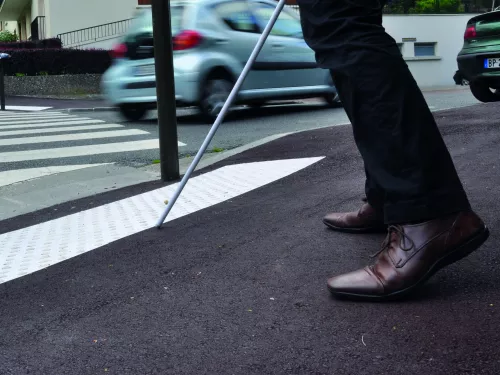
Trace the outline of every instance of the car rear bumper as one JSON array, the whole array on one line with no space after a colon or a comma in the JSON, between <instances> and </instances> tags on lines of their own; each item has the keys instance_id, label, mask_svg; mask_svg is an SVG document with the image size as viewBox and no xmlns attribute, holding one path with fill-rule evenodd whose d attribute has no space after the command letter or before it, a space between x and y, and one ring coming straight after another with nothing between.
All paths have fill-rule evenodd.
<instances>
[{"instance_id":1,"label":"car rear bumper","mask_svg":"<svg viewBox=\"0 0 500 375\"><path fill-rule=\"evenodd\" d=\"M155 106L157 102L156 81L155 75L138 75L134 74L134 67L123 64L115 64L108 69L103 76L101 83L101 88L104 95L108 101L117 106L124 104L147 104L150 106ZM174 77L176 101L179 106L192 104L196 101L198 90L198 73L194 72L182 72L174 71Z\"/></svg>"},{"instance_id":2,"label":"car rear bumper","mask_svg":"<svg viewBox=\"0 0 500 375\"><path fill-rule=\"evenodd\" d=\"M476 81L483 81L494 82L500 84L500 68L489 69L484 67L484 63L485 59L494 57L500 59L500 51L496 53L490 53L462 54L457 56L457 63L460 74L466 79L471 82Z\"/></svg>"}]
</instances>

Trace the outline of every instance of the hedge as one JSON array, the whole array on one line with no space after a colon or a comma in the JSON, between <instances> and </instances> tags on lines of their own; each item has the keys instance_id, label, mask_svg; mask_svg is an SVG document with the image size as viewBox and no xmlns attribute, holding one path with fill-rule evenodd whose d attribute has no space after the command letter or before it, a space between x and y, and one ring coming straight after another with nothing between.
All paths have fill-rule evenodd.
<instances>
[{"instance_id":1,"label":"hedge","mask_svg":"<svg viewBox=\"0 0 500 375\"><path fill-rule=\"evenodd\" d=\"M29 75L31 76L45 74L53 75L72 74L103 74L111 64L112 60L109 51L103 50L56 49L18 49L0 51L10 54L11 58L5 63L5 75Z\"/></svg>"},{"instance_id":2,"label":"hedge","mask_svg":"<svg viewBox=\"0 0 500 375\"><path fill-rule=\"evenodd\" d=\"M0 43L0 50L25 49L53 48L62 48L62 41L58 38L52 38L48 39L34 41L28 41L10 42Z\"/></svg>"}]
</instances>

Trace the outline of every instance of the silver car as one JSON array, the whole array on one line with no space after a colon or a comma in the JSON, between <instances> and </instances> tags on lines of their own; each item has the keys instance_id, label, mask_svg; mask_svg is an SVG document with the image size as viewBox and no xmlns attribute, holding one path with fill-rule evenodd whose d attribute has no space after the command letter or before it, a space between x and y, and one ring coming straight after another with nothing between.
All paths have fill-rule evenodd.
<instances>
[{"instance_id":1,"label":"silver car","mask_svg":"<svg viewBox=\"0 0 500 375\"><path fill-rule=\"evenodd\" d=\"M171 4L175 86L177 106L197 106L207 121L213 121L218 114L278 3L271 0L215 0L177 1L173 0ZM336 106L339 102L337 93L328 71L317 67L314 53L306 44L303 38L298 12L286 7L278 19L240 91L235 104L260 106L271 100L323 97L329 105ZM102 83L103 93L109 101L119 108L122 114L130 120L139 120L150 110L157 106L151 9L144 9L133 21L126 35L113 51L113 63L103 76Z\"/></svg>"}]
</instances>

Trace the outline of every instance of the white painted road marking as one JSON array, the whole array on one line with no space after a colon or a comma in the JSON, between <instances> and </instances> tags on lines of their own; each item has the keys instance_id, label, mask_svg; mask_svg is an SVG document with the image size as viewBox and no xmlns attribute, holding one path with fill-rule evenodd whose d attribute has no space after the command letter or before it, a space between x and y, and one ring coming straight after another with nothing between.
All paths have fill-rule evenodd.
<instances>
[{"instance_id":1,"label":"white painted road marking","mask_svg":"<svg viewBox=\"0 0 500 375\"><path fill-rule=\"evenodd\" d=\"M20 117L39 116L68 116L69 114L70 113L55 112L51 112L51 111L35 113L29 112L28 113L24 112L4 112L0 111L0 117L11 117L16 116Z\"/></svg>"},{"instance_id":2,"label":"white painted road marking","mask_svg":"<svg viewBox=\"0 0 500 375\"><path fill-rule=\"evenodd\" d=\"M75 119L75 120L56 122L39 123L35 124L30 123L28 124L6 125L0 125L0 135L3 130L8 129L34 128L43 127L50 127L70 125L83 124L92 124L105 123L101 120L95 120Z\"/></svg>"},{"instance_id":3,"label":"white painted road marking","mask_svg":"<svg viewBox=\"0 0 500 375\"><path fill-rule=\"evenodd\" d=\"M69 134L46 136L30 137L16 138L0 139L0 146L17 145L29 144L44 143L67 141L73 141L94 139L118 137L149 134L148 132L136 129L132 129L128 130L121 130L109 131L86 133Z\"/></svg>"},{"instance_id":4,"label":"white painted road marking","mask_svg":"<svg viewBox=\"0 0 500 375\"><path fill-rule=\"evenodd\" d=\"M61 113L48 113L50 112L42 113L12 113L4 114L0 112L0 119L18 119L35 118L66 117L74 117L74 115L70 115Z\"/></svg>"},{"instance_id":5,"label":"white painted road marking","mask_svg":"<svg viewBox=\"0 0 500 375\"><path fill-rule=\"evenodd\" d=\"M81 146L54 148L12 152L6 152L0 153L0 163L27 161L35 160L54 159L101 154L116 153L154 149L159 148L159 139L150 139L146 140L103 144L96 144ZM185 146L186 144L178 141L178 146Z\"/></svg>"},{"instance_id":6,"label":"white painted road marking","mask_svg":"<svg viewBox=\"0 0 500 375\"><path fill-rule=\"evenodd\" d=\"M57 127L52 127L44 129L36 129L36 134L41 134L59 132L71 131L92 130L98 129L117 128L124 128L124 126L116 124L95 124L97 125L81 126ZM30 129L28 130L18 130L4 131L0 130L0 138L2 137L14 135L33 134L35 130Z\"/></svg>"},{"instance_id":7,"label":"white painted road marking","mask_svg":"<svg viewBox=\"0 0 500 375\"><path fill-rule=\"evenodd\" d=\"M136 129L119 124L110 124L105 121L54 112L48 112L39 114L23 113L16 113L8 114L0 112L0 151L6 146L17 146L24 145L24 150L16 151L5 151L0 153L0 169L11 169L0 173L0 186L4 186L34 178L81 168L80 164L66 168L48 165L53 160L74 157L79 157L78 163L89 165L89 158L95 155L100 155L148 150L156 150L160 147L158 139L151 139L151 134L145 130ZM126 142L109 141L116 137L125 137ZM82 146L73 144L77 141L86 141L91 144ZM105 162L114 162L113 156L100 158ZM38 161L35 168L26 169L21 167L32 166L32 161ZM178 142L179 147L186 146L186 143ZM25 163L18 168L14 163ZM64 164L59 162L53 164Z\"/></svg>"},{"instance_id":8,"label":"white painted road marking","mask_svg":"<svg viewBox=\"0 0 500 375\"><path fill-rule=\"evenodd\" d=\"M48 119L50 122L57 123L61 123L67 121L71 121L72 119L76 119L76 116L72 118L57 118L43 119L25 120L27 119L19 120L14 120L0 121L0 128L4 125L8 125L10 126L17 125L30 124L34 124L47 123ZM89 118L80 118L80 120L92 120ZM102 122L104 121L100 120L98 120Z\"/></svg>"},{"instance_id":9,"label":"white painted road marking","mask_svg":"<svg viewBox=\"0 0 500 375\"><path fill-rule=\"evenodd\" d=\"M39 111L46 110L52 108L52 107L31 106L14 106L6 105L5 108L6 110L10 110L29 111Z\"/></svg>"},{"instance_id":10,"label":"white painted road marking","mask_svg":"<svg viewBox=\"0 0 500 375\"><path fill-rule=\"evenodd\" d=\"M153 227L165 206L164 201L172 196L178 184L174 184L162 188L36 225L0 235L0 284L37 271L108 244L112 242L135 234ZM166 220L171 221L236 197L290 175L303 169L323 159L324 157L268 161L226 166L190 179Z\"/></svg>"},{"instance_id":11,"label":"white painted road marking","mask_svg":"<svg viewBox=\"0 0 500 375\"><path fill-rule=\"evenodd\" d=\"M5 186L24 181L42 177L55 174L77 170L86 168L99 166L111 164L112 163L102 163L100 164L91 164L75 165L53 166L48 167L32 168L0 172L0 186Z\"/></svg>"}]
</instances>

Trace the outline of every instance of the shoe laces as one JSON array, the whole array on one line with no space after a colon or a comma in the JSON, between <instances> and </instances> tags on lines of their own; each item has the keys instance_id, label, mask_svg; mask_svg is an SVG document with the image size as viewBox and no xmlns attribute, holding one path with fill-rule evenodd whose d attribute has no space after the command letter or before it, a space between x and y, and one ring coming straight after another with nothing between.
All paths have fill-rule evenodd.
<instances>
[{"instance_id":1,"label":"shoe laces","mask_svg":"<svg viewBox=\"0 0 500 375\"><path fill-rule=\"evenodd\" d=\"M390 225L388 228L388 233L381 246L380 250L371 256L373 258L377 257L378 255L387 250L391 247L392 242L392 234L394 233L398 234L399 246L404 252L412 250L415 246L414 242L405 232L403 227L399 225ZM409 246L406 244L409 243Z\"/></svg>"}]
</instances>

